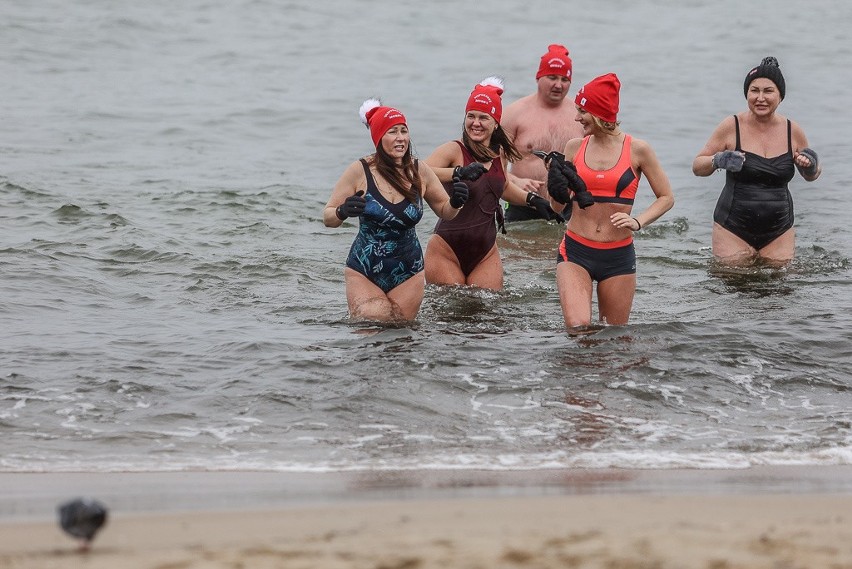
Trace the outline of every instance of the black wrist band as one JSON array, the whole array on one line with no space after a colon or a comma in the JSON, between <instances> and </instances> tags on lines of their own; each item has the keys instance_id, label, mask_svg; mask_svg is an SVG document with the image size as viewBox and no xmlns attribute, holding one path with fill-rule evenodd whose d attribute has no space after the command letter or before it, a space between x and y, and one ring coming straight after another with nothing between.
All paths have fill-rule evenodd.
<instances>
[{"instance_id":1,"label":"black wrist band","mask_svg":"<svg viewBox=\"0 0 852 569\"><path fill-rule=\"evenodd\" d=\"M531 203L535 195L533 192L528 192L527 196L526 197L526 204L531 207Z\"/></svg>"},{"instance_id":2,"label":"black wrist band","mask_svg":"<svg viewBox=\"0 0 852 569\"><path fill-rule=\"evenodd\" d=\"M642 229L642 225L641 224L638 220L637 218L633 217L632 219L637 222L638 228L634 231L638 231Z\"/></svg>"},{"instance_id":3,"label":"black wrist band","mask_svg":"<svg viewBox=\"0 0 852 569\"><path fill-rule=\"evenodd\" d=\"M342 205L338 206L335 210L335 214L338 219L342 221L346 219L348 217L341 213L341 209Z\"/></svg>"},{"instance_id":4,"label":"black wrist band","mask_svg":"<svg viewBox=\"0 0 852 569\"><path fill-rule=\"evenodd\" d=\"M453 178L460 178L459 172L461 168L461 166L457 166L453 168L452 177Z\"/></svg>"}]
</instances>

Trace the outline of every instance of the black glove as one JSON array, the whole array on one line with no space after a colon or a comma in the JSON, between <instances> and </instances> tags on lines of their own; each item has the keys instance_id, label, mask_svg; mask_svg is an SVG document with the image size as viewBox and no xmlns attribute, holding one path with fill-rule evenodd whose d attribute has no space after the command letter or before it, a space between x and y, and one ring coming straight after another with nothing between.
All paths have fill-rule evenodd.
<instances>
[{"instance_id":1,"label":"black glove","mask_svg":"<svg viewBox=\"0 0 852 569\"><path fill-rule=\"evenodd\" d=\"M364 190L359 190L357 193L351 196L347 197L343 204L342 204L336 208L336 215L340 220L344 220L349 217L358 217L364 212L366 204L366 200L363 196L364 194Z\"/></svg>"},{"instance_id":2,"label":"black glove","mask_svg":"<svg viewBox=\"0 0 852 569\"><path fill-rule=\"evenodd\" d=\"M464 206L469 196L469 190L467 185L458 178L453 178L452 190L453 190L449 200L450 205L455 209L459 209Z\"/></svg>"},{"instance_id":3,"label":"black glove","mask_svg":"<svg viewBox=\"0 0 852 569\"><path fill-rule=\"evenodd\" d=\"M745 155L743 152L731 150L725 150L716 153L713 157L712 162L713 167L717 169L722 169L733 172L738 172L742 169L745 159Z\"/></svg>"},{"instance_id":4,"label":"black glove","mask_svg":"<svg viewBox=\"0 0 852 569\"><path fill-rule=\"evenodd\" d=\"M565 218L561 215L553 210L549 202L544 198L532 192L529 192L526 199L526 202L528 206L535 209L540 217L549 221L554 220L565 223Z\"/></svg>"},{"instance_id":5,"label":"black glove","mask_svg":"<svg viewBox=\"0 0 852 569\"><path fill-rule=\"evenodd\" d=\"M811 161L811 165L807 167L799 167L797 166L800 172L803 176L812 177L816 175L819 161L817 154L814 150L806 147L801 150L799 154L803 155Z\"/></svg>"},{"instance_id":6,"label":"black glove","mask_svg":"<svg viewBox=\"0 0 852 569\"><path fill-rule=\"evenodd\" d=\"M580 208L584 209L594 204L594 198L588 190L584 180L578 175L576 167L571 161L565 161L561 163L563 174L566 178L568 182L568 186L574 193L573 199L577 202Z\"/></svg>"},{"instance_id":7,"label":"black glove","mask_svg":"<svg viewBox=\"0 0 852 569\"><path fill-rule=\"evenodd\" d=\"M547 184L547 190L549 195L558 202L568 204L571 200L570 194L568 190L568 181L563 172L561 167L554 161L551 165L548 171Z\"/></svg>"},{"instance_id":8,"label":"black glove","mask_svg":"<svg viewBox=\"0 0 852 569\"><path fill-rule=\"evenodd\" d=\"M465 166L456 166L453 171L453 179L459 179L467 181L475 181L489 170L482 164L478 162L473 162Z\"/></svg>"},{"instance_id":9,"label":"black glove","mask_svg":"<svg viewBox=\"0 0 852 569\"><path fill-rule=\"evenodd\" d=\"M541 158L545 162L545 166L549 166L550 160L556 159L559 161L564 161L565 157L563 153L556 151L552 151L548 153L538 150L533 150L532 153Z\"/></svg>"}]
</instances>

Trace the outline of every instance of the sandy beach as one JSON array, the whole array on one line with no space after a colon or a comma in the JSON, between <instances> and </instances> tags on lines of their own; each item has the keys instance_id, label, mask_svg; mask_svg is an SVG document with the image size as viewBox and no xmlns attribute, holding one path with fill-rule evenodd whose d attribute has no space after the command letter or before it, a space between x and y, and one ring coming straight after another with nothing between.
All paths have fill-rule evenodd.
<instances>
[{"instance_id":1,"label":"sandy beach","mask_svg":"<svg viewBox=\"0 0 852 569\"><path fill-rule=\"evenodd\" d=\"M852 569L852 494L849 490L849 467L750 469L742 471L608 471L517 473L406 473L310 475L244 473L0 474L0 569L85 568L360 568L383 569L458 567L472 568L511 567L780 569L793 568ZM110 503L111 519L88 553L78 553L76 543L60 531L49 505L76 492L92 494Z\"/></svg>"}]
</instances>

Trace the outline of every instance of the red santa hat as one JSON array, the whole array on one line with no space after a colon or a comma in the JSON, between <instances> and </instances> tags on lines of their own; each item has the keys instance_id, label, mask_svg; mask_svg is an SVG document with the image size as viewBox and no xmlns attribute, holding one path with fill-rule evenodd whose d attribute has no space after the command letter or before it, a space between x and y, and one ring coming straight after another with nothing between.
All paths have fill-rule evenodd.
<instances>
[{"instance_id":1,"label":"red santa hat","mask_svg":"<svg viewBox=\"0 0 852 569\"><path fill-rule=\"evenodd\" d=\"M359 110L359 114L363 123L369 128L374 145L378 148L380 141L384 134L394 126L401 124L407 124L406 118L398 109L390 107L383 106L379 99L371 98L364 101Z\"/></svg>"},{"instance_id":2,"label":"red santa hat","mask_svg":"<svg viewBox=\"0 0 852 569\"><path fill-rule=\"evenodd\" d=\"M548 48L548 52L541 57L539 68L535 79L550 75L563 76L570 79L572 72L572 61L569 56L569 52L567 48L559 44L551 44Z\"/></svg>"},{"instance_id":3,"label":"red santa hat","mask_svg":"<svg viewBox=\"0 0 852 569\"><path fill-rule=\"evenodd\" d=\"M580 89L575 98L575 104L591 114L604 121L613 123L617 121L617 115L619 108L619 101L620 81L614 73L609 73L595 78Z\"/></svg>"},{"instance_id":4,"label":"red santa hat","mask_svg":"<svg viewBox=\"0 0 852 569\"><path fill-rule=\"evenodd\" d=\"M465 111L466 113L472 110L486 113L493 117L498 124L502 116L502 103L501 96L504 91L504 85L501 77L492 76L485 79L475 86L468 100Z\"/></svg>"}]
</instances>

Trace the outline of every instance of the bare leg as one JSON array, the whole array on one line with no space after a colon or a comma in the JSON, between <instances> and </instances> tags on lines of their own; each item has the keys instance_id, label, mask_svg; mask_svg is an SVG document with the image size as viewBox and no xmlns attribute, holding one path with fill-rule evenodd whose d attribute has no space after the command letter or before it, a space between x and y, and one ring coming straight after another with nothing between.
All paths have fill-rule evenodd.
<instances>
[{"instance_id":1,"label":"bare leg","mask_svg":"<svg viewBox=\"0 0 852 569\"><path fill-rule=\"evenodd\" d=\"M503 266L496 243L493 247L467 277L466 283L473 286L498 291L503 289Z\"/></svg>"},{"instance_id":2,"label":"bare leg","mask_svg":"<svg viewBox=\"0 0 852 569\"><path fill-rule=\"evenodd\" d=\"M423 272L419 273L385 294L382 290L363 275L347 267L344 271L345 277L347 298L350 316L355 319L362 320L384 322L400 322L413 320L417 313L423 298L424 285Z\"/></svg>"},{"instance_id":3,"label":"bare leg","mask_svg":"<svg viewBox=\"0 0 852 569\"><path fill-rule=\"evenodd\" d=\"M795 244L795 229L791 228L768 245L759 250L758 255L768 263L774 265L781 267L787 264L794 258Z\"/></svg>"},{"instance_id":4,"label":"bare leg","mask_svg":"<svg viewBox=\"0 0 852 569\"><path fill-rule=\"evenodd\" d=\"M592 279L585 269L572 262L561 262L557 264L556 275L561 307L566 327L573 328L591 325L592 301Z\"/></svg>"},{"instance_id":5,"label":"bare leg","mask_svg":"<svg viewBox=\"0 0 852 569\"><path fill-rule=\"evenodd\" d=\"M407 322L415 319L419 311L424 296L425 282L424 272L420 272L388 292L387 296L390 301L395 304L397 308L397 312L403 321Z\"/></svg>"},{"instance_id":6,"label":"bare leg","mask_svg":"<svg viewBox=\"0 0 852 569\"><path fill-rule=\"evenodd\" d=\"M612 325L626 325L629 319L636 288L636 274L627 274L608 278L598 283L597 288L600 320Z\"/></svg>"},{"instance_id":7,"label":"bare leg","mask_svg":"<svg viewBox=\"0 0 852 569\"><path fill-rule=\"evenodd\" d=\"M746 242L718 224L714 223L712 234L712 248L713 254L717 261L730 266L742 266L752 263L756 260L758 252Z\"/></svg>"},{"instance_id":8,"label":"bare leg","mask_svg":"<svg viewBox=\"0 0 852 569\"><path fill-rule=\"evenodd\" d=\"M457 256L446 242L439 235L433 235L430 239L424 256L425 274L426 282L431 284L446 285L461 285L466 284L465 276L461 269Z\"/></svg>"}]
</instances>

